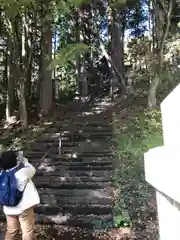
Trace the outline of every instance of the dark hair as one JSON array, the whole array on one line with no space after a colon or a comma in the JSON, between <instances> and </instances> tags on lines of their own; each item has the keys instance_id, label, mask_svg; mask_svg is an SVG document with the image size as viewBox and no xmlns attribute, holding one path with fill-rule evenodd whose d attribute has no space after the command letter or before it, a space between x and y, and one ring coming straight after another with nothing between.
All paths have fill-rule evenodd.
<instances>
[{"instance_id":1,"label":"dark hair","mask_svg":"<svg viewBox=\"0 0 180 240\"><path fill-rule=\"evenodd\" d=\"M7 170L12 168L16 166L17 164L17 155L15 151L9 150L11 151L6 151L1 154L0 161L0 168L4 170Z\"/></svg>"}]
</instances>

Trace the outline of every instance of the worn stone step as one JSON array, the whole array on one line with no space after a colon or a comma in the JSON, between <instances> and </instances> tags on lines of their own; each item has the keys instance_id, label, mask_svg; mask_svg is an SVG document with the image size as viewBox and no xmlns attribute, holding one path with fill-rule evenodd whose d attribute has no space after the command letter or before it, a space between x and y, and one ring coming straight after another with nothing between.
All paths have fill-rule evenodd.
<instances>
[{"instance_id":1,"label":"worn stone step","mask_svg":"<svg viewBox=\"0 0 180 240\"><path fill-rule=\"evenodd\" d=\"M73 215L74 212L70 208L70 212L66 212L66 209L58 209L54 208L51 210L50 208L48 212L44 212L42 205L41 207L37 208L36 211L36 223L45 224L54 224L70 226L76 226L84 228L91 228L95 227L97 230L97 226L98 226L104 223L104 227L107 227L107 223L109 222L113 223L113 216L111 208L109 212L108 211L108 209L103 209L108 213L103 214L99 214L93 213L85 214L81 212L83 212L83 208L81 209L77 209L81 214L76 213ZM1 209L0 212L0 220L1 222L5 222L6 218ZM86 212L90 212L91 209L88 208ZM102 208L100 212L104 212ZM56 211L59 213L54 213ZM93 212L95 212L94 209ZM53 214L50 213L53 212Z\"/></svg>"},{"instance_id":2,"label":"worn stone step","mask_svg":"<svg viewBox=\"0 0 180 240\"><path fill-rule=\"evenodd\" d=\"M40 137L42 138L37 139L35 143L40 145L39 146L41 147L41 144L47 145L51 145L51 147L53 143L54 146L59 146L59 137L56 138L56 139L52 137L52 138L49 136L44 135L42 136ZM75 141L71 141L67 138L66 137L62 137L62 146L67 147L71 147L79 145L83 142L79 140L78 142L77 138ZM107 145L109 145L107 146L112 145L110 141L108 140L110 139L100 139L99 141L95 139L93 139L93 142L91 139L87 139L86 143L93 143L99 145L97 144Z\"/></svg>"},{"instance_id":3,"label":"worn stone step","mask_svg":"<svg viewBox=\"0 0 180 240\"><path fill-rule=\"evenodd\" d=\"M109 141L86 141L88 142L75 141L71 142L66 140L62 140L61 143L62 148L66 149L69 148L73 148L78 146L79 147L83 146L85 148L90 148L95 149L99 148L104 149L109 149L112 145L113 144ZM58 148L59 146L59 141L53 142L49 142L48 138L47 141L43 142L45 141L39 142L35 142L31 144L31 149L35 148L36 149L43 149L48 148L48 149L52 147L55 148L55 147Z\"/></svg>"},{"instance_id":4,"label":"worn stone step","mask_svg":"<svg viewBox=\"0 0 180 240\"><path fill-rule=\"evenodd\" d=\"M68 156L63 154L64 155L56 155L58 154L47 157L43 158L42 163L49 163L53 162L54 163L59 161L61 162L65 162L69 163L74 162L85 162L83 163L90 162L107 162L111 161L114 162L113 157L114 156L97 156L93 157L89 156L84 156L83 158L80 156L75 155L73 156L72 154ZM32 164L33 163L36 163L40 160L36 157L38 156L30 155L29 154L29 157L27 153L26 157L28 156L28 157Z\"/></svg>"},{"instance_id":5,"label":"worn stone step","mask_svg":"<svg viewBox=\"0 0 180 240\"><path fill-rule=\"evenodd\" d=\"M112 131L102 131L104 132L96 131L88 132L84 132L80 130L78 131L77 131L74 133L70 132L66 131L68 132L63 132L62 136L61 134L62 138L64 135L65 137L70 136L70 137L73 136L78 138L79 137L89 137L94 136L99 137L106 136L104 137L108 136L112 136Z\"/></svg>"},{"instance_id":6,"label":"worn stone step","mask_svg":"<svg viewBox=\"0 0 180 240\"><path fill-rule=\"evenodd\" d=\"M81 167L77 166L73 166L69 165L62 166L56 165L58 166L50 165L52 166L48 165L50 166L44 165L43 164L39 166L39 169L45 170L48 169L54 169L54 171L80 171L78 170L85 171L111 171L113 167L111 166L88 166L88 165L86 166L82 165Z\"/></svg>"},{"instance_id":7,"label":"worn stone step","mask_svg":"<svg viewBox=\"0 0 180 240\"><path fill-rule=\"evenodd\" d=\"M107 141L111 140L112 136L112 133L108 133L108 135L103 135L99 134L96 132L95 134L91 134L87 133L82 135L82 134L77 135L73 134L66 136L61 136L61 139L63 143L70 142L76 142L74 143L84 142L89 141L87 142L94 141ZM35 141L38 142L44 142L42 141L48 142L46 141L53 143L57 142L58 143L60 135L59 133L45 133L47 134L43 134L40 138Z\"/></svg>"},{"instance_id":8,"label":"worn stone step","mask_svg":"<svg viewBox=\"0 0 180 240\"><path fill-rule=\"evenodd\" d=\"M67 204L70 205L104 205L102 206L108 205L112 205L113 203L113 202L112 198L108 197L104 198L94 197L85 196L84 194L84 197L61 197L46 193L46 194L40 194L41 204L56 205L62 206Z\"/></svg>"},{"instance_id":9,"label":"worn stone step","mask_svg":"<svg viewBox=\"0 0 180 240\"><path fill-rule=\"evenodd\" d=\"M100 132L102 131L94 131L96 130L89 132L84 132L80 130L78 131L73 132L69 131L63 131L63 133L61 133L61 130L58 130L54 128L50 128L45 131L45 133L53 134L54 135L55 133L56 137L60 135L60 132L62 136L75 136L79 137L83 136L81 137L97 136L112 136L112 130L104 131Z\"/></svg>"},{"instance_id":10,"label":"worn stone step","mask_svg":"<svg viewBox=\"0 0 180 240\"><path fill-rule=\"evenodd\" d=\"M64 166L64 165L68 167L69 166L81 167L82 166L112 166L113 164L114 163L110 160L102 161L104 160L90 161L80 161L72 159L72 162L71 160L67 161L69 160L57 160L49 159L49 161L42 161L44 162L40 165L43 166L53 166L51 165L56 166ZM34 164L38 163L37 162L37 159L33 159L33 161L31 158L31 163Z\"/></svg>"},{"instance_id":11,"label":"worn stone step","mask_svg":"<svg viewBox=\"0 0 180 240\"><path fill-rule=\"evenodd\" d=\"M59 147L59 140L55 142L50 140L47 137L47 140L43 140L43 138L41 142L41 139L37 140L36 142L32 144L32 147L37 146L35 147L40 149L43 148L48 148L52 146L55 147ZM79 143L80 145L80 141L78 144L78 142L74 142L62 141L62 144L61 142L62 147L74 147L78 145Z\"/></svg>"},{"instance_id":12,"label":"worn stone step","mask_svg":"<svg viewBox=\"0 0 180 240\"><path fill-rule=\"evenodd\" d=\"M89 157L87 156L83 158L79 157L80 156L75 157L71 157L57 156L57 155L53 157L45 157L42 162L42 164L50 164L54 165L65 164L78 164L76 163L88 164L92 163L93 164L100 163L104 164L108 163L107 164L111 162L112 163L114 162L113 157L113 156L108 157L110 156L94 157ZM34 158L29 158L32 164L33 163L37 163L38 159L33 157Z\"/></svg>"},{"instance_id":13,"label":"worn stone step","mask_svg":"<svg viewBox=\"0 0 180 240\"><path fill-rule=\"evenodd\" d=\"M38 138L37 137L36 142L41 142L45 141L54 142L57 140L57 142L60 136L60 133L59 132L57 133L45 133Z\"/></svg>"},{"instance_id":14,"label":"worn stone step","mask_svg":"<svg viewBox=\"0 0 180 240\"><path fill-rule=\"evenodd\" d=\"M35 181L35 184L37 188L45 188L54 189L52 188L61 189L96 189L109 187L113 184L110 182L97 182L99 183L93 182L64 182L66 183L60 182L62 183L55 181L52 182L47 180L45 181Z\"/></svg>"},{"instance_id":15,"label":"worn stone step","mask_svg":"<svg viewBox=\"0 0 180 240\"><path fill-rule=\"evenodd\" d=\"M37 158L35 159L42 158L46 153L46 157L49 158L60 158L58 157L65 158L71 158L75 155L77 155L76 159L77 158L81 158L82 159L88 157L92 157L97 158L106 156L111 157L112 155L112 153L110 152L92 152L84 152L78 155L78 152L70 152L62 153L60 156L57 149L57 152L52 152L50 151L46 152L42 150L43 151L24 151L24 156L31 159L32 158Z\"/></svg>"},{"instance_id":16,"label":"worn stone step","mask_svg":"<svg viewBox=\"0 0 180 240\"><path fill-rule=\"evenodd\" d=\"M74 134L70 135L71 134L64 136L61 137L62 141L70 141L79 142L96 141L101 141L105 140L107 141L112 139L112 133L105 133L104 135L102 134L98 134L97 132L95 133L86 133L85 135L85 133L81 135L80 134L78 135L72 135Z\"/></svg>"},{"instance_id":17,"label":"worn stone step","mask_svg":"<svg viewBox=\"0 0 180 240\"><path fill-rule=\"evenodd\" d=\"M77 152L74 151L70 152L65 152L61 154L62 159L63 157L67 158L74 157L75 159L75 157L79 158L78 157L83 159L84 158L94 157L94 159L96 159L100 157L112 157L113 155L114 154L110 151L106 152L94 152L96 151L88 152L84 152L78 151L80 152L76 151Z\"/></svg>"},{"instance_id":18,"label":"worn stone step","mask_svg":"<svg viewBox=\"0 0 180 240\"><path fill-rule=\"evenodd\" d=\"M73 125L77 126L78 128L81 127L91 127L96 126L94 127L101 126L103 127L106 126L104 127L108 126L112 126L112 121L108 119L104 120L106 119L97 120L85 121L83 119L81 120L76 119L73 123ZM54 124L54 127L60 127L58 126L67 127L69 126L69 123L65 123L56 121Z\"/></svg>"},{"instance_id":19,"label":"worn stone step","mask_svg":"<svg viewBox=\"0 0 180 240\"><path fill-rule=\"evenodd\" d=\"M90 190L84 189L74 189L70 190L64 189L53 189L43 188L39 188L38 191L40 195L47 195L47 194L56 196L57 197L65 198L66 197L70 197L75 198L73 197L80 198L85 196L88 197L109 198L109 196L113 196L113 188L111 187L107 187L109 188L103 189Z\"/></svg>"},{"instance_id":20,"label":"worn stone step","mask_svg":"<svg viewBox=\"0 0 180 240\"><path fill-rule=\"evenodd\" d=\"M39 214L56 214L60 213L64 214L68 213L75 214L82 214L86 215L91 214L95 214L99 215L104 214L109 214L112 212L113 206L114 205L103 205L99 204L85 205L67 204L63 205L64 206L50 205L45 204L41 204L37 206L35 211Z\"/></svg>"},{"instance_id":21,"label":"worn stone step","mask_svg":"<svg viewBox=\"0 0 180 240\"><path fill-rule=\"evenodd\" d=\"M112 166L99 166L95 165L97 166L92 166L88 165L79 167L80 166L71 166L71 164L68 168L68 170L76 170L78 171L81 167L81 170L88 171L96 171L100 170L101 171L105 171L112 170Z\"/></svg>"},{"instance_id":22,"label":"worn stone step","mask_svg":"<svg viewBox=\"0 0 180 240\"><path fill-rule=\"evenodd\" d=\"M61 214L63 213L60 213L52 215L50 214L36 214L36 223L43 224L53 224L62 225L70 227L77 227L89 229L98 229L107 228L108 225L111 229L113 226L113 214L109 213L111 214L97 215L93 214L85 215L81 214L72 215L71 213ZM6 219L4 214L0 214L0 220L1 222L5 222Z\"/></svg>"},{"instance_id":23,"label":"worn stone step","mask_svg":"<svg viewBox=\"0 0 180 240\"><path fill-rule=\"evenodd\" d=\"M113 171L85 171L80 169L75 171L71 170L72 171L67 170L66 172L62 171L59 170L59 171L55 168L51 170L52 169L47 169L50 171L45 171L45 169L41 168L43 169L38 169L36 173L37 175L43 173L44 176L59 176L63 177L67 174L72 177L80 177L84 176L97 177L105 177L103 176L111 177L113 173Z\"/></svg>"},{"instance_id":24,"label":"worn stone step","mask_svg":"<svg viewBox=\"0 0 180 240\"><path fill-rule=\"evenodd\" d=\"M70 128L69 126L65 127L61 130L61 129L59 130L58 128L58 133L59 131L62 135L64 131L65 132L73 133L77 134L80 133L80 134L84 133L99 132L97 133L109 132L111 133L113 129L111 124L109 127L108 125L104 126L99 125L95 126L82 126L84 125L77 127L75 126ZM55 131L54 127L53 130ZM50 128L49 130L51 130Z\"/></svg>"},{"instance_id":25,"label":"worn stone step","mask_svg":"<svg viewBox=\"0 0 180 240\"><path fill-rule=\"evenodd\" d=\"M86 183L86 182L88 183L93 182L98 184L99 182L101 183L106 182L110 182L111 180L111 178L109 177L93 177L87 176L77 177L73 177L66 175L68 176L61 177L55 176L57 177L51 176L41 175L37 175L34 177L34 181L37 182L50 182L58 184L58 183L60 184L71 183L75 184Z\"/></svg>"},{"instance_id":26,"label":"worn stone step","mask_svg":"<svg viewBox=\"0 0 180 240\"><path fill-rule=\"evenodd\" d=\"M101 154L102 152L102 154L107 153L108 155L110 151L111 153L111 151L110 147L105 149L101 148L90 147L92 146L90 145L89 147L83 148L82 146L82 150L80 147L80 149L71 147L72 148L68 147L62 147L61 150L62 153L71 153L78 152L78 150L82 152L83 151L85 153L93 153L91 154L97 153ZM35 143L31 148L31 151L37 152L41 152L50 151L52 153L58 153L59 151L59 150L58 146L51 146L45 145L47 146L42 146L40 149L38 145L37 147Z\"/></svg>"},{"instance_id":27,"label":"worn stone step","mask_svg":"<svg viewBox=\"0 0 180 240\"><path fill-rule=\"evenodd\" d=\"M101 229L108 226L109 224L109 227L113 227L113 216L112 214L100 215L91 214L89 215L74 215L74 216L70 213L64 214L60 213L58 214L53 215L47 214L37 214L36 217L36 222L42 224L53 224L69 226L76 227L84 228L89 229L97 229L99 225L100 230Z\"/></svg>"},{"instance_id":28,"label":"worn stone step","mask_svg":"<svg viewBox=\"0 0 180 240\"><path fill-rule=\"evenodd\" d=\"M109 114L106 112L105 112L98 114L92 114L92 111L91 110L86 112L82 112L76 117L75 121L76 119L76 122L83 122L81 121L88 122L101 121L105 122L107 121L111 121L112 117L112 115L110 112ZM90 112L90 116L89 114Z\"/></svg>"}]
</instances>

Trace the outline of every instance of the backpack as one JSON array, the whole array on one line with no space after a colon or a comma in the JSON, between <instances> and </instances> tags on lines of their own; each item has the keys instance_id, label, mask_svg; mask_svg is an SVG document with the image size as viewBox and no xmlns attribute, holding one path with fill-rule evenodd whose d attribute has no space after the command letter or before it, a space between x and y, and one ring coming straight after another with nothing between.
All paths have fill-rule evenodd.
<instances>
[{"instance_id":1,"label":"backpack","mask_svg":"<svg viewBox=\"0 0 180 240\"><path fill-rule=\"evenodd\" d=\"M21 166L17 166L17 167L11 170L5 170L1 171L0 176L0 205L14 207L12 206L17 206L22 198L22 197L24 190L22 191L18 190L17 185L17 181L15 177L15 173L22 168Z\"/></svg>"}]
</instances>

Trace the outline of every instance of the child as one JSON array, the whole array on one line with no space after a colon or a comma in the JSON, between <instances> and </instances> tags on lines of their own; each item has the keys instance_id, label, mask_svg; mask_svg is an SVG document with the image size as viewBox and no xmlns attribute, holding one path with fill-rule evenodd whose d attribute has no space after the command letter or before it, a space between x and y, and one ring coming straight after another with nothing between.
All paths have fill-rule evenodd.
<instances>
[{"instance_id":1,"label":"child","mask_svg":"<svg viewBox=\"0 0 180 240\"><path fill-rule=\"evenodd\" d=\"M21 199L17 206L3 206L3 209L6 216L7 224L7 229L5 237L5 240L15 239L20 227L21 227L23 240L35 240L34 232L35 216L34 210L34 206L40 203L39 195L31 179L35 175L36 169L30 164L26 158L22 158L21 162L23 163L21 169L18 165L18 157L14 151L8 151L3 153L2 154L0 160L0 167L2 170L9 171L14 170L17 166L18 168L14 175L16 180L18 190L24 192Z\"/></svg>"}]
</instances>

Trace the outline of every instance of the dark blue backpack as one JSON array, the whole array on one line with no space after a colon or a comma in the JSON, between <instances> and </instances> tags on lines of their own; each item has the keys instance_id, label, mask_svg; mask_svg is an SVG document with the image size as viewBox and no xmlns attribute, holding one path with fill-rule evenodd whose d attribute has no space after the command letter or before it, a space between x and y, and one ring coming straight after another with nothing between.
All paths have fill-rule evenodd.
<instances>
[{"instance_id":1,"label":"dark blue backpack","mask_svg":"<svg viewBox=\"0 0 180 240\"><path fill-rule=\"evenodd\" d=\"M19 191L17 187L17 182L15 177L15 173L22 168L21 167L20 165L12 170L5 171L1 171L0 176L0 205L14 207L12 206L17 206L22 198L22 197L24 190L23 191Z\"/></svg>"}]
</instances>

